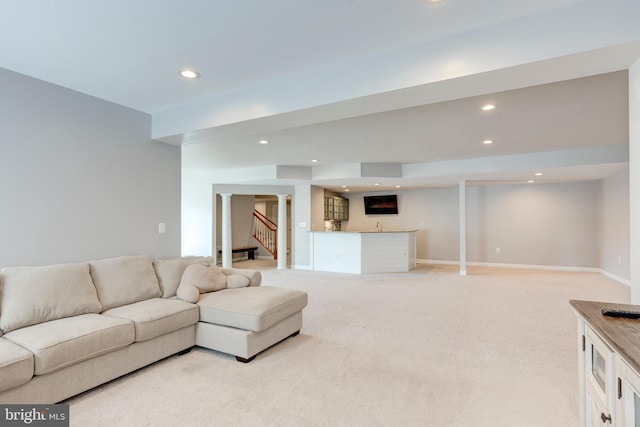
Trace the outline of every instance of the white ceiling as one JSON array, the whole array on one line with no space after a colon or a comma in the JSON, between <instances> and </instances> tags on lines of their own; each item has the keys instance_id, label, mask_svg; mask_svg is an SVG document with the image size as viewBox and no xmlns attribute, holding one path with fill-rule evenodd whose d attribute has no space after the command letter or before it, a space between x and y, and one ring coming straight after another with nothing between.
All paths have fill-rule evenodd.
<instances>
[{"instance_id":1,"label":"white ceiling","mask_svg":"<svg viewBox=\"0 0 640 427\"><path fill-rule=\"evenodd\" d=\"M628 143L627 67L640 57L639 8L636 0L613 0L605 3L594 0L451 0L430 6L421 0L264 0L189 1L113 0L106 2L32 0L20 2L3 2L0 14L0 66L154 115L154 130L180 121L180 131L159 131L158 139L183 146L184 169L211 172L220 180L224 169L253 169L268 165L301 169L290 179L260 177L260 173L243 173L248 183L311 183L337 189L346 183L356 190L373 190L374 177L344 172L346 165L369 163L420 164L384 181L389 185L450 185L453 179L520 181L530 173L530 168L483 170L483 174L465 174L462 160L479 157L489 159L533 153L613 147ZM452 53L464 38L485 42L481 61L471 62L472 53L449 75L415 84L407 57L448 48ZM604 157L602 162L585 161L583 165L539 162L549 180L597 179L620 168L619 156ZM232 120L208 113L211 102L238 99L242 93L259 94L267 109L237 108ZM492 46L509 45L508 30L524 40L521 51L500 52ZM323 81L321 76L361 67L357 79ZM179 68L194 67L203 75L198 81L185 81L178 76ZM478 108L486 99L499 103L498 110L482 114ZM380 58L398 58L392 73L378 66ZM292 108L268 92L277 87L282 97L297 98ZM452 172L449 177L428 172L448 162ZM199 122L182 119L185 111L201 111ZM566 28L566 39L551 31L560 24ZM517 32L528 25L540 31L529 35ZM486 137L496 141L490 146L480 144ZM258 146L258 139L269 139L270 145ZM298 85L315 89L301 94ZM615 8L625 19L613 19ZM495 34L508 35L496 41Z\"/></svg>"},{"instance_id":2,"label":"white ceiling","mask_svg":"<svg viewBox=\"0 0 640 427\"><path fill-rule=\"evenodd\" d=\"M201 98L309 69L317 69L414 45L544 12L581 2L577 0L543 0L531 1L491 0L451 1L447 4L427 6L420 0L186 0L182 1L132 0L91 1L81 0L31 0L3 2L0 15L0 55L3 67L145 112L153 113L189 103ZM177 73L181 67L195 67L204 75L197 85L189 85L179 79Z\"/></svg>"}]
</instances>

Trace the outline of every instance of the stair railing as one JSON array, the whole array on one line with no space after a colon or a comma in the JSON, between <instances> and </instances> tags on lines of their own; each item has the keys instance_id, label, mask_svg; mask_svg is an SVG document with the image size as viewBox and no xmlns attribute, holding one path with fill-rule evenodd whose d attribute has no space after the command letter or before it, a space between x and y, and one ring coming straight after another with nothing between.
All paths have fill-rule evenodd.
<instances>
[{"instance_id":1,"label":"stair railing","mask_svg":"<svg viewBox=\"0 0 640 427\"><path fill-rule=\"evenodd\" d=\"M277 261L277 224L258 211L254 209L253 217L254 221L253 232L253 237L269 252L273 255Z\"/></svg>"}]
</instances>

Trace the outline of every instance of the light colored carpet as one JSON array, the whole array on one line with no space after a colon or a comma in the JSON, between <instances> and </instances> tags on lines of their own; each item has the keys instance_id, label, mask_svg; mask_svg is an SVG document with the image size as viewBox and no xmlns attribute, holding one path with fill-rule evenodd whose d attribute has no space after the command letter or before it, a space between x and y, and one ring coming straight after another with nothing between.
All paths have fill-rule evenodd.
<instances>
[{"instance_id":1,"label":"light colored carpet","mask_svg":"<svg viewBox=\"0 0 640 427\"><path fill-rule=\"evenodd\" d=\"M629 302L630 288L596 273L578 273L482 268L471 268L467 277L459 276L455 267L421 265L406 274L352 275L304 271L264 269L262 284L306 290L309 296L301 334L262 353L250 364L240 364L231 356L198 348L184 356L175 356L69 400L71 426L479 426L578 426L576 318L567 301L573 299Z\"/></svg>"}]
</instances>

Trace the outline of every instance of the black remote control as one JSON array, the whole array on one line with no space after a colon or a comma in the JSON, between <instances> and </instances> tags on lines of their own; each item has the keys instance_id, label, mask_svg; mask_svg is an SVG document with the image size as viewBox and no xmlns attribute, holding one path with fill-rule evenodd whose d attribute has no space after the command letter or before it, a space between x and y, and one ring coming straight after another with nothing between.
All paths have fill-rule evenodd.
<instances>
[{"instance_id":1,"label":"black remote control","mask_svg":"<svg viewBox=\"0 0 640 427\"><path fill-rule=\"evenodd\" d=\"M640 318L640 311L623 310L613 309L603 309L601 313L605 316L614 317L618 317L636 319Z\"/></svg>"}]
</instances>

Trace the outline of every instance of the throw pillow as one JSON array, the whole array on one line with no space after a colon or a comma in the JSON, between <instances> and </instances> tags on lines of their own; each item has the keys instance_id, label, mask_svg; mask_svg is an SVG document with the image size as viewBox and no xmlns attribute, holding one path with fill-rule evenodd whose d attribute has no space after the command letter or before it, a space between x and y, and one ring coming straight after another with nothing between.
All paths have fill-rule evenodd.
<instances>
[{"instance_id":1,"label":"throw pillow","mask_svg":"<svg viewBox=\"0 0 640 427\"><path fill-rule=\"evenodd\" d=\"M199 289L194 286L185 284L178 287L177 292L177 298L184 301L192 303L197 303L199 299L200 295Z\"/></svg>"},{"instance_id":2,"label":"throw pillow","mask_svg":"<svg viewBox=\"0 0 640 427\"><path fill-rule=\"evenodd\" d=\"M175 296L184 270L191 264L206 263L216 262L214 257L183 257L181 258L162 259L153 261L153 266L155 270L162 293L163 298L167 298Z\"/></svg>"},{"instance_id":3,"label":"throw pillow","mask_svg":"<svg viewBox=\"0 0 640 427\"><path fill-rule=\"evenodd\" d=\"M250 281L248 277L240 275L228 275L227 278L227 288L240 288L249 286Z\"/></svg>"},{"instance_id":4,"label":"throw pillow","mask_svg":"<svg viewBox=\"0 0 640 427\"><path fill-rule=\"evenodd\" d=\"M184 272L181 279L180 286L185 285L190 285L196 287L201 293L210 292L221 290L226 288L227 278L220 268L211 264L204 264L193 264L187 267Z\"/></svg>"}]
</instances>

